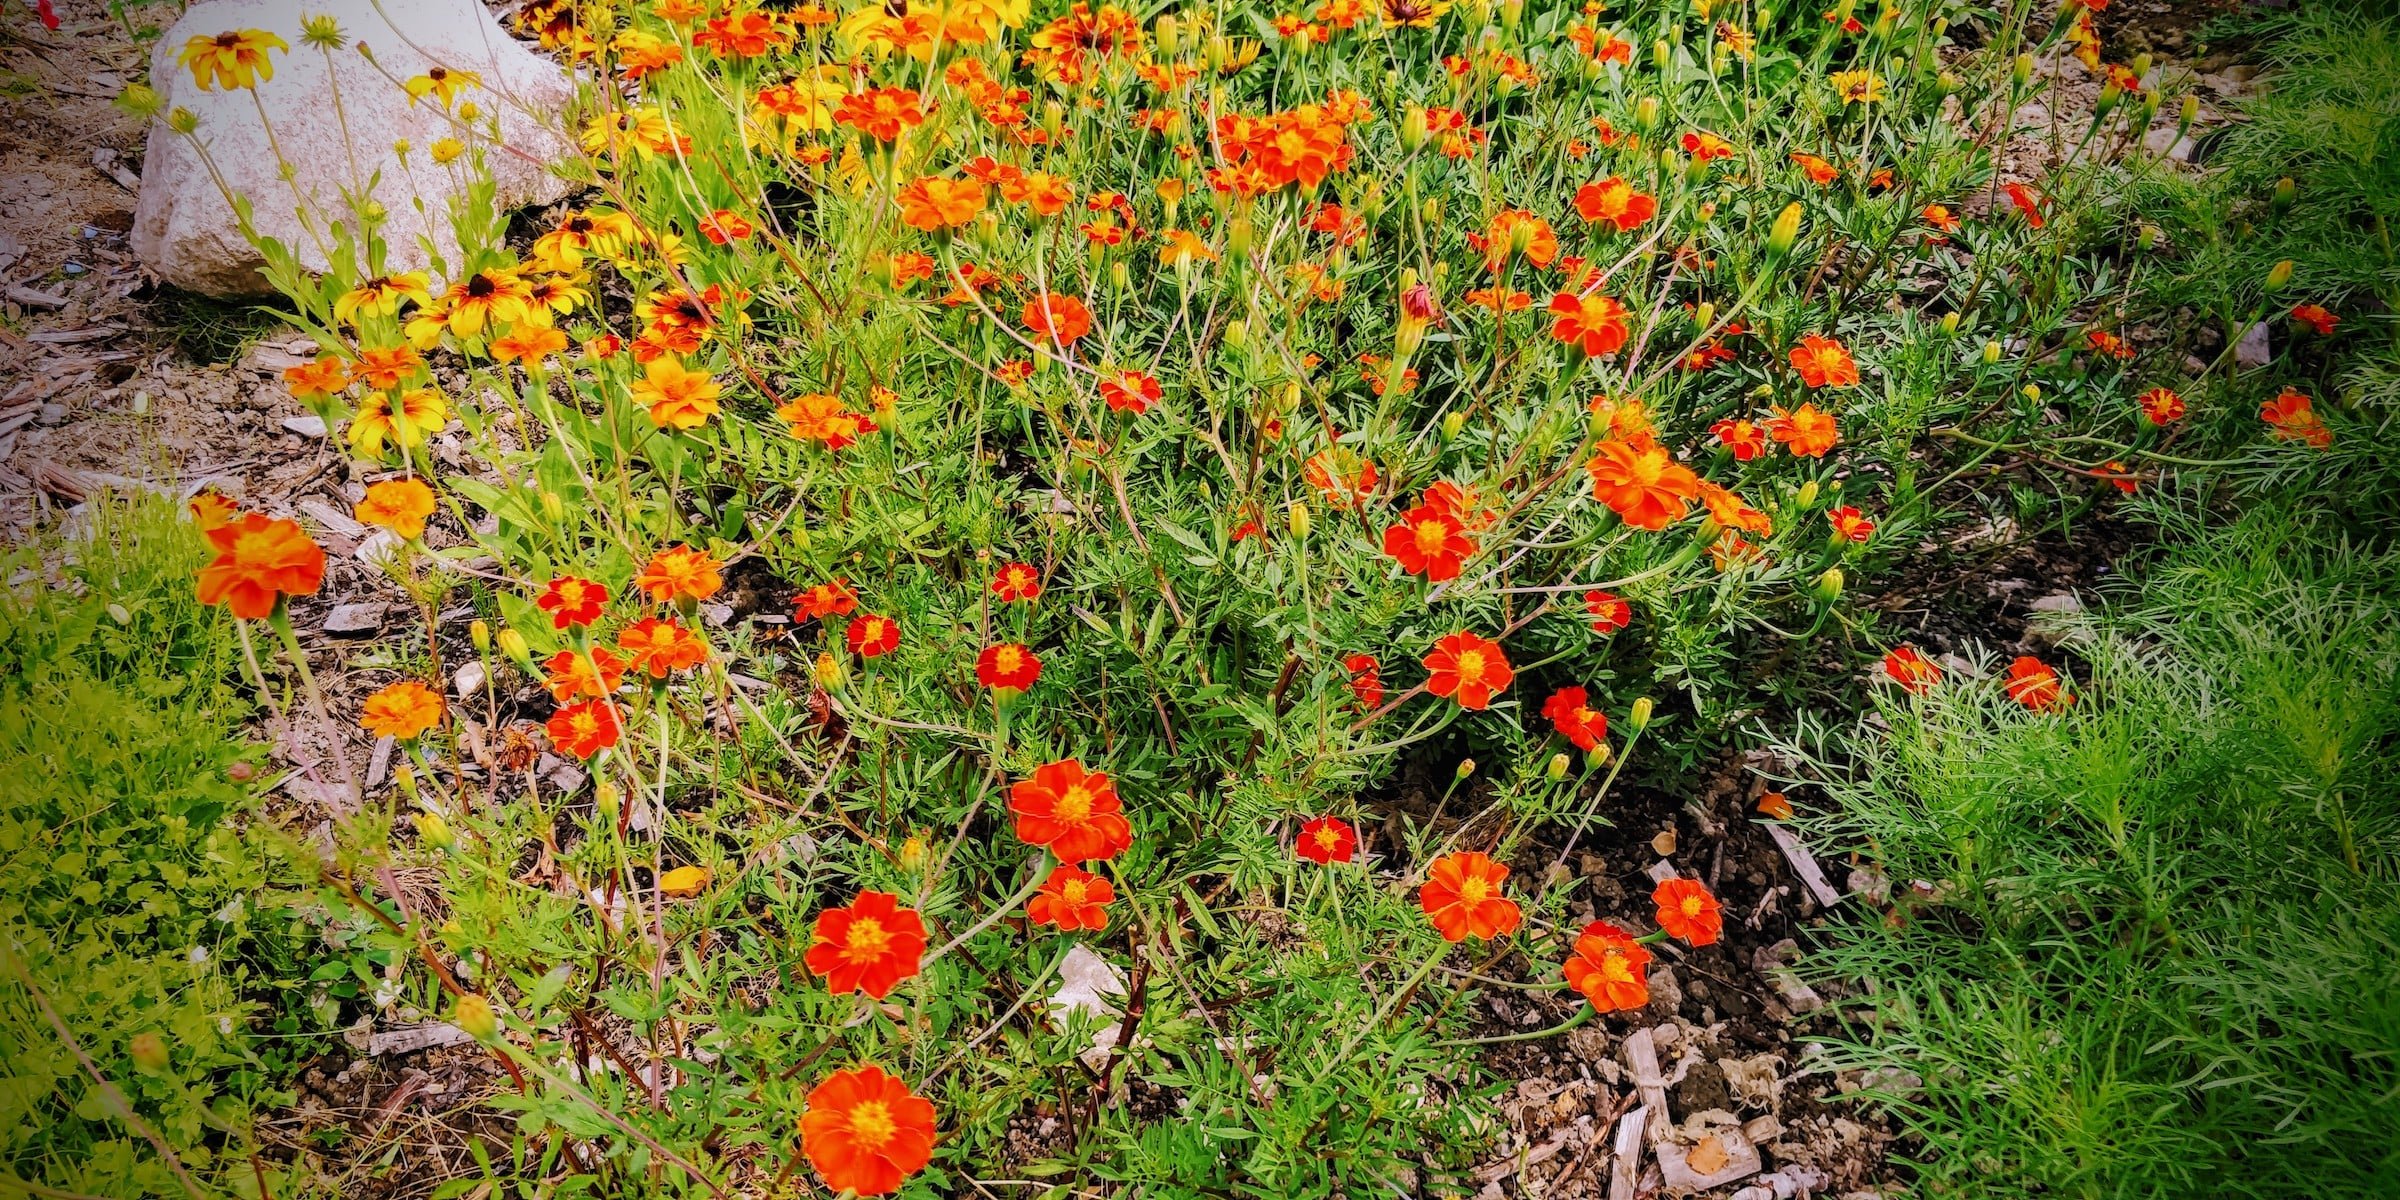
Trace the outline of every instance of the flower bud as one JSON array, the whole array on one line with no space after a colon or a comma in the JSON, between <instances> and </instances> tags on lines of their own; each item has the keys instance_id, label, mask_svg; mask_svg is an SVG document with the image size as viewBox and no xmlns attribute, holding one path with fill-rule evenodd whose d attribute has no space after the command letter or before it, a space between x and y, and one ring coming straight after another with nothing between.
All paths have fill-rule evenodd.
<instances>
[{"instance_id":1,"label":"flower bud","mask_svg":"<svg viewBox=\"0 0 2400 1200\"><path fill-rule=\"evenodd\" d=\"M2180 141L2196 120L2200 106L2197 94L2186 94L2181 103L2179 114L2179 120L2177 140Z\"/></svg>"},{"instance_id":2,"label":"flower bud","mask_svg":"<svg viewBox=\"0 0 2400 1200\"><path fill-rule=\"evenodd\" d=\"M1223 333L1224 340L1227 345L1236 349L1247 348L1247 329L1246 322L1237 319L1228 322Z\"/></svg>"},{"instance_id":3,"label":"flower bud","mask_svg":"<svg viewBox=\"0 0 2400 1200\"><path fill-rule=\"evenodd\" d=\"M1227 255L1237 261L1247 261L1254 240L1254 224L1247 215L1234 217L1229 223L1227 230Z\"/></svg>"},{"instance_id":4,"label":"flower bud","mask_svg":"<svg viewBox=\"0 0 2400 1200\"><path fill-rule=\"evenodd\" d=\"M840 659L830 652L820 652L813 663L813 675L818 685L828 690L838 689L846 679L846 667Z\"/></svg>"},{"instance_id":5,"label":"flower bud","mask_svg":"<svg viewBox=\"0 0 2400 1200\"><path fill-rule=\"evenodd\" d=\"M1956 94L1964 88L1963 80L1953 72L1945 69L1938 73L1935 80L1935 89L1938 96L1946 97Z\"/></svg>"},{"instance_id":6,"label":"flower bud","mask_svg":"<svg viewBox=\"0 0 2400 1200\"><path fill-rule=\"evenodd\" d=\"M2291 260L2279 260L2271 267L2264 280L2265 290L2271 294L2282 291L2291 281L2294 265Z\"/></svg>"},{"instance_id":7,"label":"flower bud","mask_svg":"<svg viewBox=\"0 0 2400 1200\"><path fill-rule=\"evenodd\" d=\"M1843 573L1838 567L1829 567L1817 580L1814 587L1814 594L1822 601L1830 603L1838 599L1842 593L1845 581Z\"/></svg>"},{"instance_id":8,"label":"flower bud","mask_svg":"<svg viewBox=\"0 0 2400 1200\"><path fill-rule=\"evenodd\" d=\"M1460 760L1455 773L1455 779L1463 781L1473 775L1476 769L1476 762L1471 758Z\"/></svg>"},{"instance_id":9,"label":"flower bud","mask_svg":"<svg viewBox=\"0 0 2400 1200\"><path fill-rule=\"evenodd\" d=\"M495 642L510 660L529 673L533 670L528 643L523 634L512 627L504 627L496 634Z\"/></svg>"},{"instance_id":10,"label":"flower bud","mask_svg":"<svg viewBox=\"0 0 2400 1200\"><path fill-rule=\"evenodd\" d=\"M451 1024L479 1041L489 1041L499 1033L497 1017L489 1001L481 995L470 993L459 997L453 1007Z\"/></svg>"},{"instance_id":11,"label":"flower bud","mask_svg":"<svg viewBox=\"0 0 2400 1200\"><path fill-rule=\"evenodd\" d=\"M1693 315L1693 323L1698 330L1705 332L1715 323L1716 307L1713 301L1701 301L1695 307Z\"/></svg>"},{"instance_id":12,"label":"flower bud","mask_svg":"<svg viewBox=\"0 0 2400 1200\"><path fill-rule=\"evenodd\" d=\"M600 816L611 822L615 820L620 810L622 799L622 792L613 782L602 780L594 784L595 807Z\"/></svg>"},{"instance_id":13,"label":"flower bud","mask_svg":"<svg viewBox=\"0 0 2400 1200\"><path fill-rule=\"evenodd\" d=\"M1545 773L1547 779L1555 783L1563 780L1572 766L1569 756L1562 752L1553 754L1547 765Z\"/></svg>"},{"instance_id":14,"label":"flower bud","mask_svg":"<svg viewBox=\"0 0 2400 1200\"><path fill-rule=\"evenodd\" d=\"M1805 510L1813 508L1819 496L1819 482L1813 479L1804 482L1794 495L1797 506Z\"/></svg>"},{"instance_id":15,"label":"flower bud","mask_svg":"<svg viewBox=\"0 0 2400 1200\"><path fill-rule=\"evenodd\" d=\"M2095 102L2094 123L2096 124L2105 120L2121 101L2124 89L2112 78L2103 85Z\"/></svg>"},{"instance_id":16,"label":"flower bud","mask_svg":"<svg viewBox=\"0 0 2400 1200\"><path fill-rule=\"evenodd\" d=\"M921 871L929 858L930 848L923 835L913 834L904 841L895 858L898 864L904 871Z\"/></svg>"},{"instance_id":17,"label":"flower bud","mask_svg":"<svg viewBox=\"0 0 2400 1200\"><path fill-rule=\"evenodd\" d=\"M1655 68L1662 72L1666 71L1672 63L1672 57L1673 49L1669 42L1662 38L1654 42L1653 51L1653 59Z\"/></svg>"},{"instance_id":18,"label":"flower bud","mask_svg":"<svg viewBox=\"0 0 2400 1200\"><path fill-rule=\"evenodd\" d=\"M492 645L492 631L488 623L481 619L475 619L470 624L469 630L471 643L480 655L489 653Z\"/></svg>"},{"instance_id":19,"label":"flower bud","mask_svg":"<svg viewBox=\"0 0 2400 1200\"><path fill-rule=\"evenodd\" d=\"M1960 314L1955 310L1944 314L1940 322L1940 328L1945 336L1956 336L1960 327Z\"/></svg>"},{"instance_id":20,"label":"flower bud","mask_svg":"<svg viewBox=\"0 0 2400 1200\"><path fill-rule=\"evenodd\" d=\"M1501 28L1507 31L1514 32L1520 24L1524 10L1524 0L1503 0L1499 12Z\"/></svg>"},{"instance_id":21,"label":"flower bud","mask_svg":"<svg viewBox=\"0 0 2400 1200\"><path fill-rule=\"evenodd\" d=\"M413 814L412 818L421 842L437 850L448 850L456 843L455 835L444 819L437 813L429 811L420 811Z\"/></svg>"},{"instance_id":22,"label":"flower bud","mask_svg":"<svg viewBox=\"0 0 2400 1200\"><path fill-rule=\"evenodd\" d=\"M2279 179L2274 186L2271 205L2274 211L2281 212L2289 208L2296 196L2296 182L2292 177L2286 176Z\"/></svg>"},{"instance_id":23,"label":"flower bud","mask_svg":"<svg viewBox=\"0 0 2400 1200\"><path fill-rule=\"evenodd\" d=\"M1637 103L1634 115L1635 124L1640 128L1647 130L1657 127L1660 117L1660 106L1656 96L1644 96Z\"/></svg>"},{"instance_id":24,"label":"flower bud","mask_svg":"<svg viewBox=\"0 0 2400 1200\"><path fill-rule=\"evenodd\" d=\"M2132 76L2137 82L2147 77L2153 64L2153 56L2148 52L2143 52L2134 56L2129 65Z\"/></svg>"},{"instance_id":25,"label":"flower bud","mask_svg":"<svg viewBox=\"0 0 2400 1200\"><path fill-rule=\"evenodd\" d=\"M1454 410L1444 415L1441 424L1441 436L1445 442L1455 440L1462 430L1466 419L1466 414L1459 410Z\"/></svg>"},{"instance_id":26,"label":"flower bud","mask_svg":"<svg viewBox=\"0 0 2400 1200\"><path fill-rule=\"evenodd\" d=\"M1169 13L1160 15L1155 24L1155 43L1156 51L1160 58L1170 60L1176 55L1179 44L1180 25L1176 14Z\"/></svg>"},{"instance_id":27,"label":"flower bud","mask_svg":"<svg viewBox=\"0 0 2400 1200\"><path fill-rule=\"evenodd\" d=\"M1129 273L1127 263L1120 258L1111 263L1111 285L1116 290L1122 292L1129 288Z\"/></svg>"},{"instance_id":28,"label":"flower bud","mask_svg":"<svg viewBox=\"0 0 2400 1200\"><path fill-rule=\"evenodd\" d=\"M129 1040L127 1050L137 1069L146 1074L158 1074L163 1072L172 1064L169 1048L161 1035L153 1031L146 1031L135 1035Z\"/></svg>"},{"instance_id":29,"label":"flower bud","mask_svg":"<svg viewBox=\"0 0 2400 1200\"><path fill-rule=\"evenodd\" d=\"M1399 140L1404 149L1412 153L1421 148L1429 134L1429 119L1425 108L1411 105L1405 112L1399 126Z\"/></svg>"},{"instance_id":30,"label":"flower bud","mask_svg":"<svg viewBox=\"0 0 2400 1200\"><path fill-rule=\"evenodd\" d=\"M1303 501L1294 500L1287 506L1287 523L1289 531L1295 539L1305 539L1309 534L1312 527L1311 511Z\"/></svg>"},{"instance_id":31,"label":"flower bud","mask_svg":"<svg viewBox=\"0 0 2400 1200\"><path fill-rule=\"evenodd\" d=\"M2031 78L2035 64L2034 56L2030 53L2020 53L2014 60L2012 68L2012 78L2016 87L2022 89L2027 85Z\"/></svg>"},{"instance_id":32,"label":"flower bud","mask_svg":"<svg viewBox=\"0 0 2400 1200\"><path fill-rule=\"evenodd\" d=\"M555 492L545 491L540 494L541 507L547 521L554 525L562 523L566 514L564 499Z\"/></svg>"},{"instance_id":33,"label":"flower bud","mask_svg":"<svg viewBox=\"0 0 2400 1200\"><path fill-rule=\"evenodd\" d=\"M1627 722L1630 728L1637 732L1646 728L1652 717L1655 703L1647 696L1638 698L1632 702Z\"/></svg>"},{"instance_id":34,"label":"flower bud","mask_svg":"<svg viewBox=\"0 0 2400 1200\"><path fill-rule=\"evenodd\" d=\"M2152 249L2156 244L2160 235L2160 229L2154 225L2144 224L2137 229L2136 244L2137 250L2146 252Z\"/></svg>"},{"instance_id":35,"label":"flower bud","mask_svg":"<svg viewBox=\"0 0 2400 1200\"><path fill-rule=\"evenodd\" d=\"M1597 742L1585 757L1586 769L1595 771L1606 767L1613 758L1613 750L1609 743L1603 741Z\"/></svg>"},{"instance_id":36,"label":"flower bud","mask_svg":"<svg viewBox=\"0 0 2400 1200\"><path fill-rule=\"evenodd\" d=\"M2039 385L2034 383L2027 383L2021 390L2022 395L2031 403L2039 403L2043 397L2043 392Z\"/></svg>"},{"instance_id":37,"label":"flower bud","mask_svg":"<svg viewBox=\"0 0 2400 1200\"><path fill-rule=\"evenodd\" d=\"M1982 351L1982 360L1985 365L1992 365L1998 362L2002 353L2002 346L1997 340L1987 340L1984 344Z\"/></svg>"},{"instance_id":38,"label":"flower bud","mask_svg":"<svg viewBox=\"0 0 2400 1200\"><path fill-rule=\"evenodd\" d=\"M1785 207L1774 221L1767 240L1767 247L1771 256L1780 257L1789 252L1799 234L1803 207L1797 202L1792 202Z\"/></svg>"}]
</instances>

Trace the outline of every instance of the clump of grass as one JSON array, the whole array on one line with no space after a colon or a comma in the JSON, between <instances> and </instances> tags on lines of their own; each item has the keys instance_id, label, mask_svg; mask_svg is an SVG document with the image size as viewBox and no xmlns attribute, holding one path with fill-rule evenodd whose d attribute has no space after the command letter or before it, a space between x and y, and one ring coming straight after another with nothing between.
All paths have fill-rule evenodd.
<instances>
[{"instance_id":1,"label":"clump of grass","mask_svg":"<svg viewBox=\"0 0 2400 1200\"><path fill-rule=\"evenodd\" d=\"M161 329L181 356L195 363L206 364L236 360L255 341L285 326L282 317L267 307L220 300L172 288L163 288L152 309Z\"/></svg>"},{"instance_id":2,"label":"clump of grass","mask_svg":"<svg viewBox=\"0 0 2400 1200\"><path fill-rule=\"evenodd\" d=\"M1873 1009L1884 1030L1837 1044L1843 1064L1898 1066L1923 1077L1923 1091L1887 1098L1925 1145L1923 1176L1931 1194L2377 1196L2400 1171L2400 883L2400 812L2390 780L2400 764L2399 554L2361 551L2271 505L2219 529L2198 531L2196 515L2169 516L2166 532L2197 539L2169 553L2130 602L2082 625L2073 642L2091 668L2083 697L2063 714L2026 714L1992 687L1956 684L1923 699L1894 694L1878 706L1879 721L1846 738L1813 731L1785 746L1830 797L1816 828L1829 844L1874 845L1893 879L1930 881L1941 897L1895 928L1868 921L1843 929L1816 962L1830 976L1875 981Z\"/></svg>"}]
</instances>

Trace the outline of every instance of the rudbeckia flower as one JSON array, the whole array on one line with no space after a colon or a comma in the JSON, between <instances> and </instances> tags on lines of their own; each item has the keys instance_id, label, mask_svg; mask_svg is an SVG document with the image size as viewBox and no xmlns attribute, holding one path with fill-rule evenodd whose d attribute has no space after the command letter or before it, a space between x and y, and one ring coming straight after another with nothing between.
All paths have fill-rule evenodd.
<instances>
[{"instance_id":1,"label":"rudbeckia flower","mask_svg":"<svg viewBox=\"0 0 2400 1200\"><path fill-rule=\"evenodd\" d=\"M198 35L190 38L178 53L177 62L192 71L195 83L201 90L228 89L252 89L259 82L271 79L274 72L269 50L289 51L288 43L270 31L254 30L226 31L216 36Z\"/></svg>"}]
</instances>

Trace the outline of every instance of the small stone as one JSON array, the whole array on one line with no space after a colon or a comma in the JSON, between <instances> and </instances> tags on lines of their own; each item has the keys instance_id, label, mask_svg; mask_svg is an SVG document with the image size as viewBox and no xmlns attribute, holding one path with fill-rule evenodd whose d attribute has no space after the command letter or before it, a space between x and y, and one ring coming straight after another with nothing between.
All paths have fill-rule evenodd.
<instances>
[{"instance_id":1,"label":"small stone","mask_svg":"<svg viewBox=\"0 0 2400 1200\"><path fill-rule=\"evenodd\" d=\"M488 677L486 669L480 661L470 661L461 666L454 674L452 683L455 694L462 699L470 698L483 689Z\"/></svg>"},{"instance_id":2,"label":"small stone","mask_svg":"<svg viewBox=\"0 0 2400 1200\"><path fill-rule=\"evenodd\" d=\"M42 404L36 413L35 424L46 427L54 427L64 423L72 412L66 405L54 403Z\"/></svg>"},{"instance_id":3,"label":"small stone","mask_svg":"<svg viewBox=\"0 0 2400 1200\"><path fill-rule=\"evenodd\" d=\"M2236 360L2240 367L2252 369L2263 367L2271 361L2272 352L2268 325L2263 321L2251 325L2243 334L2236 346Z\"/></svg>"},{"instance_id":4,"label":"small stone","mask_svg":"<svg viewBox=\"0 0 2400 1200\"><path fill-rule=\"evenodd\" d=\"M282 428L289 432L305 437L318 438L325 436L327 432L327 425L323 418L313 415L301 415L286 418L280 423Z\"/></svg>"},{"instance_id":5,"label":"small stone","mask_svg":"<svg viewBox=\"0 0 2400 1200\"><path fill-rule=\"evenodd\" d=\"M377 528L368 533L353 552L353 557L362 562L372 565L381 566L395 560L396 553L404 541L397 534L387 529Z\"/></svg>"},{"instance_id":6,"label":"small stone","mask_svg":"<svg viewBox=\"0 0 2400 1200\"><path fill-rule=\"evenodd\" d=\"M2071 614L2079 613L2085 610L2084 602L2072 592L2061 592L2037 598L2027 605L2031 611L2044 613Z\"/></svg>"},{"instance_id":7,"label":"small stone","mask_svg":"<svg viewBox=\"0 0 2400 1200\"><path fill-rule=\"evenodd\" d=\"M359 602L338 605L327 616L323 628L325 633L344 636L372 634L380 629L384 611L383 604L371 602Z\"/></svg>"}]
</instances>

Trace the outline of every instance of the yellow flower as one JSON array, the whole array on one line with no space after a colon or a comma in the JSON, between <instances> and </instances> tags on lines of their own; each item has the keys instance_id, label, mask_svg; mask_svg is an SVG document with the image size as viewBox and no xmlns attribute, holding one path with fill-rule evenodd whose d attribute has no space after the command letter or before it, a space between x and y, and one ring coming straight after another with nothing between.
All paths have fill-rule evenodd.
<instances>
[{"instance_id":1,"label":"yellow flower","mask_svg":"<svg viewBox=\"0 0 2400 1200\"><path fill-rule=\"evenodd\" d=\"M420 305L430 300L428 275L421 270L366 280L337 299L333 308L337 321L348 324L360 313L372 316L389 316L396 312L401 299L413 297Z\"/></svg>"},{"instance_id":2,"label":"yellow flower","mask_svg":"<svg viewBox=\"0 0 2400 1200\"><path fill-rule=\"evenodd\" d=\"M1882 100L1885 94L1885 82L1871 70L1858 69L1832 72L1827 80L1846 103L1868 104Z\"/></svg>"},{"instance_id":3,"label":"yellow flower","mask_svg":"<svg viewBox=\"0 0 2400 1200\"><path fill-rule=\"evenodd\" d=\"M474 337L489 324L515 322L526 318L532 290L513 270L494 268L479 272L451 286L444 299L448 312L447 324L451 332L461 337Z\"/></svg>"},{"instance_id":4,"label":"yellow flower","mask_svg":"<svg viewBox=\"0 0 2400 1200\"><path fill-rule=\"evenodd\" d=\"M407 80L403 85L412 106L420 99L430 95L447 110L461 91L481 86L480 76L473 72L449 69L438 65L430 68L427 73Z\"/></svg>"},{"instance_id":5,"label":"yellow flower","mask_svg":"<svg viewBox=\"0 0 2400 1200\"><path fill-rule=\"evenodd\" d=\"M178 63L192 71L196 85L205 90L254 88L257 83L272 78L273 68L268 53L270 49L289 51L288 43L272 33L262 30L227 31L215 36L193 36L178 54Z\"/></svg>"},{"instance_id":6,"label":"yellow flower","mask_svg":"<svg viewBox=\"0 0 2400 1200\"><path fill-rule=\"evenodd\" d=\"M386 393L369 393L352 419L346 439L354 454L362 458L381 459L387 442L396 441L403 449L414 449L448 426L448 412L446 398L434 387L419 387L403 394L396 408Z\"/></svg>"},{"instance_id":7,"label":"yellow flower","mask_svg":"<svg viewBox=\"0 0 2400 1200\"><path fill-rule=\"evenodd\" d=\"M430 351L439 345L442 334L448 326L450 317L450 305L446 298L424 304L411 311L403 326L403 335L413 348L421 352Z\"/></svg>"},{"instance_id":8,"label":"yellow flower","mask_svg":"<svg viewBox=\"0 0 2400 1200\"><path fill-rule=\"evenodd\" d=\"M1393 27L1431 28L1452 8L1451 0L1382 0L1380 16L1384 24Z\"/></svg>"},{"instance_id":9,"label":"yellow flower","mask_svg":"<svg viewBox=\"0 0 2400 1200\"><path fill-rule=\"evenodd\" d=\"M719 411L720 386L706 373L689 371L675 356L663 356L649 363L644 378L631 383L629 391L634 401L644 406L654 424L661 428L688 430L699 427Z\"/></svg>"},{"instance_id":10,"label":"yellow flower","mask_svg":"<svg viewBox=\"0 0 2400 1200\"><path fill-rule=\"evenodd\" d=\"M433 159L437 165L446 165L460 157L465 152L466 146L455 138L444 137L434 142L430 148Z\"/></svg>"}]
</instances>

